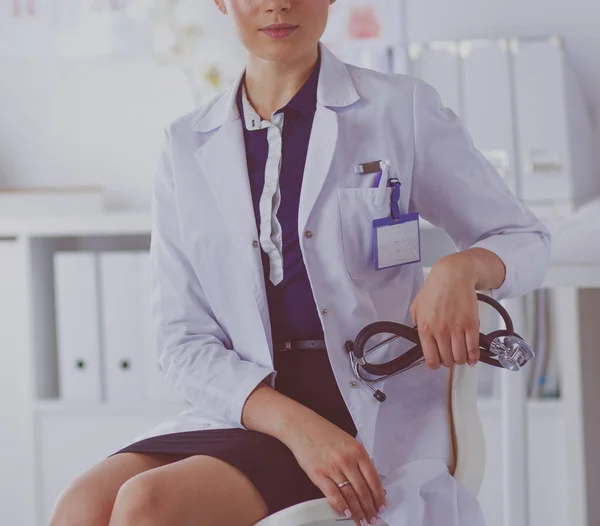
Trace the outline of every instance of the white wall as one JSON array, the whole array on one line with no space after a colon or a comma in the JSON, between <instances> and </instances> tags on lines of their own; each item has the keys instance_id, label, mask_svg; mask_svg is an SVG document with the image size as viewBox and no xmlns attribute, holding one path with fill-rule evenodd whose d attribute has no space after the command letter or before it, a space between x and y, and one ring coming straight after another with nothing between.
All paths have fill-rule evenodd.
<instances>
[{"instance_id":1,"label":"white wall","mask_svg":"<svg viewBox=\"0 0 600 526\"><path fill-rule=\"evenodd\" d=\"M567 49L573 69L590 104L596 127L596 144L600 147L600 132L598 128L598 116L600 112L600 2L596 0L406 0L408 39L412 41L464 38L521 36L555 34L563 35L566 39Z\"/></svg>"},{"instance_id":2,"label":"white wall","mask_svg":"<svg viewBox=\"0 0 600 526\"><path fill-rule=\"evenodd\" d=\"M183 74L176 69L158 66L150 59L103 58L81 59L71 58L58 60L0 61L0 142L0 186L10 187L103 185L107 188L107 204L109 208L146 208L150 202L151 188L158 159L164 126L174 118L193 109L192 93Z\"/></svg>"}]
</instances>

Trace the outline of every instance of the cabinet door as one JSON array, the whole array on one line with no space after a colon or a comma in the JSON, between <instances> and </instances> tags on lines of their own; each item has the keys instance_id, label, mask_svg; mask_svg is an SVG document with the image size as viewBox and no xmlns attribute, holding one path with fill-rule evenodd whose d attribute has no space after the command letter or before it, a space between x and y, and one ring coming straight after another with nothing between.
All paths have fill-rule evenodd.
<instances>
[{"instance_id":1,"label":"cabinet door","mask_svg":"<svg viewBox=\"0 0 600 526\"><path fill-rule=\"evenodd\" d=\"M460 101L461 97L459 86L459 59L457 42L431 42L425 45L415 45L410 47L411 69L411 74L423 80L434 87L440 94L443 105L453 110L457 115L461 115L462 110Z\"/></svg>"},{"instance_id":2,"label":"cabinet door","mask_svg":"<svg viewBox=\"0 0 600 526\"><path fill-rule=\"evenodd\" d=\"M71 414L47 412L38 414L39 466L41 495L40 502L43 524L48 524L55 504L60 494L73 480L93 466L124 446L127 442L175 414L175 409L172 413L153 416L146 415L133 417L129 414L121 413L114 415L99 414L92 409L88 414L78 411Z\"/></svg>"},{"instance_id":3,"label":"cabinet door","mask_svg":"<svg viewBox=\"0 0 600 526\"><path fill-rule=\"evenodd\" d=\"M463 118L476 146L497 169L513 193L517 196L515 157L515 147L513 137L513 113L511 101L510 68L510 58L507 41L490 41L466 41L461 44L463 63L464 114Z\"/></svg>"},{"instance_id":4,"label":"cabinet door","mask_svg":"<svg viewBox=\"0 0 600 526\"><path fill-rule=\"evenodd\" d=\"M0 523L28 526L33 526L33 481L31 420L29 412L31 392L28 332L25 250L22 243L12 239L0 239Z\"/></svg>"},{"instance_id":5,"label":"cabinet door","mask_svg":"<svg viewBox=\"0 0 600 526\"><path fill-rule=\"evenodd\" d=\"M561 402L550 401L546 402L529 402L529 445L528 449L529 489L529 526L563 526L571 523L565 515L567 507L566 478L567 470L564 420ZM503 449L500 404L487 401L481 403L479 408L485 436L486 458L486 470L479 498L489 526L504 526L503 509Z\"/></svg>"},{"instance_id":6,"label":"cabinet door","mask_svg":"<svg viewBox=\"0 0 600 526\"><path fill-rule=\"evenodd\" d=\"M564 57L562 48L555 39L512 42L514 57L516 108L519 130L519 144L522 167L523 198L528 201L567 200L571 198L570 172L568 155L565 83L563 63Z\"/></svg>"}]
</instances>

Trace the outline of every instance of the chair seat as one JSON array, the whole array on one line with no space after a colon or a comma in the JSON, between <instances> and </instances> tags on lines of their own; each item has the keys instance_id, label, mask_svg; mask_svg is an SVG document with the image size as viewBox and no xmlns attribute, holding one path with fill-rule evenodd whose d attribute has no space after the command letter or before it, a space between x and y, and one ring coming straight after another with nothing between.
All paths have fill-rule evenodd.
<instances>
[{"instance_id":1,"label":"chair seat","mask_svg":"<svg viewBox=\"0 0 600 526\"><path fill-rule=\"evenodd\" d=\"M301 503L279 511L258 522L255 526L298 526L302 525L319 526L329 526L346 524L350 525L355 523L352 519L341 517L339 515L329 503L326 498L322 498ZM387 526L384 521L379 520L376 526Z\"/></svg>"}]
</instances>

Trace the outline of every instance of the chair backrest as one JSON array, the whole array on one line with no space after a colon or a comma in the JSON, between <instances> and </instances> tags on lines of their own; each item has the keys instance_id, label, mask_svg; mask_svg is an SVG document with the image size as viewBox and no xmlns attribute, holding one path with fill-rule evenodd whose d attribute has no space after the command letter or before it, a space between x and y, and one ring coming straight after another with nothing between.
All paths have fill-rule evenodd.
<instances>
[{"instance_id":1,"label":"chair backrest","mask_svg":"<svg viewBox=\"0 0 600 526\"><path fill-rule=\"evenodd\" d=\"M454 465L450 467L451 474L467 488L474 495L478 494L483 480L486 456L484 435L477 405L478 380L477 367L472 368L467 365L454 365L449 380L449 394L454 460Z\"/></svg>"},{"instance_id":2,"label":"chair backrest","mask_svg":"<svg viewBox=\"0 0 600 526\"><path fill-rule=\"evenodd\" d=\"M479 364L473 368L467 365L453 366L449 375L449 409L451 417L454 460L454 465L450 467L451 474L458 480L475 496L479 493L484 475L486 455L483 429L478 410L478 369L483 365ZM491 307L481 302L479 308L480 331L490 332L493 323ZM490 291L483 291L485 295L490 295Z\"/></svg>"}]
</instances>

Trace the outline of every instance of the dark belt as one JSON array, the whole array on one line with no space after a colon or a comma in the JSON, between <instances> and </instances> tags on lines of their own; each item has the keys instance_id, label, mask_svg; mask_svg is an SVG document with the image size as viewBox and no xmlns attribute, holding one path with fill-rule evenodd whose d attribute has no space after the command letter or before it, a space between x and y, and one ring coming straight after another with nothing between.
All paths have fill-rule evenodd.
<instances>
[{"instance_id":1,"label":"dark belt","mask_svg":"<svg viewBox=\"0 0 600 526\"><path fill-rule=\"evenodd\" d=\"M324 340L292 340L287 342L286 342L284 347L275 349L278 351L293 351L314 350L327 351L326 345Z\"/></svg>"}]
</instances>

